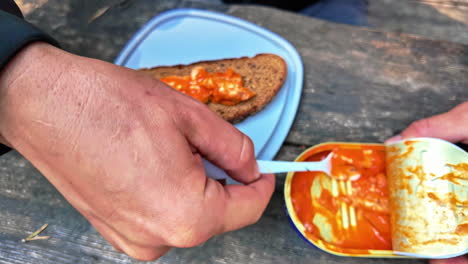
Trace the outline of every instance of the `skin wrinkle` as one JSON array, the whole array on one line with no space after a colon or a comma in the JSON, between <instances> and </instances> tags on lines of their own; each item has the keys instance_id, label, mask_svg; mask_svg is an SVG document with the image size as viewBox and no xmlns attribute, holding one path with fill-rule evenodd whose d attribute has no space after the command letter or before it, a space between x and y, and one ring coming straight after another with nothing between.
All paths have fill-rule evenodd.
<instances>
[{"instance_id":1,"label":"skin wrinkle","mask_svg":"<svg viewBox=\"0 0 468 264\"><path fill-rule=\"evenodd\" d=\"M121 171L117 172L119 174L113 174L116 172L104 170L101 174L101 179L109 179L108 181L96 182L96 184L101 184L105 192L109 195L117 199L120 194L127 194L130 196L134 194L136 190L137 183L132 178L127 176L132 174L136 167L130 160L127 160L120 163L130 163L130 169L125 171ZM104 151L105 157L113 157L117 154L119 158L118 150L110 149ZM100 159L93 166L99 166ZM113 180L115 178L119 178L119 181ZM100 150L94 150L99 154ZM121 159L116 159L117 162Z\"/></svg>"},{"instance_id":2,"label":"skin wrinkle","mask_svg":"<svg viewBox=\"0 0 468 264\"><path fill-rule=\"evenodd\" d=\"M152 237L156 237L156 239L159 242L164 240L160 231L162 229L163 229L160 225L156 226L152 223L156 222L157 218L161 218L154 215L142 217L140 217L137 215L130 215L126 218L133 222L133 229L131 233L137 237L141 234L149 235ZM146 246L136 239L132 237L127 237L128 240L137 245L142 246ZM160 212L159 215L165 215L165 212ZM164 243L167 244L169 243Z\"/></svg>"},{"instance_id":3,"label":"skin wrinkle","mask_svg":"<svg viewBox=\"0 0 468 264\"><path fill-rule=\"evenodd\" d=\"M39 124L40 124L47 127L55 127L54 125L45 121L38 119L32 121Z\"/></svg>"},{"instance_id":4,"label":"skin wrinkle","mask_svg":"<svg viewBox=\"0 0 468 264\"><path fill-rule=\"evenodd\" d=\"M160 195L165 195L170 196L174 194L175 193L182 193L180 194L184 193L176 190L178 188L166 188L166 194L160 193ZM175 180L171 180L171 176L170 178L164 178L166 182L167 183L159 183L162 184L169 184L174 187L178 185L174 183L171 183ZM152 142L147 140L151 140L151 136L147 135L147 139L139 139L138 142ZM161 162L161 164L157 164L157 168L158 167L162 166L162 164L167 164L171 162L172 160L169 159L169 160ZM140 137L145 134L147 134L148 133L138 133L138 137ZM161 171L162 169L155 168L155 172ZM154 146L154 147L158 152L160 151L158 147ZM161 146L162 150L163 149L165 148ZM184 173L179 174L182 175L184 175ZM158 179L161 179L161 177L158 177ZM165 153L161 153L162 155ZM151 130L154 131L154 130L155 129Z\"/></svg>"},{"instance_id":5,"label":"skin wrinkle","mask_svg":"<svg viewBox=\"0 0 468 264\"><path fill-rule=\"evenodd\" d=\"M112 206L112 207L111 211L107 214L106 219L108 221L113 219L117 219L123 216L120 214L121 208L117 208L116 206ZM120 204L120 202L127 200L127 201L131 198L124 199L120 199L118 193L111 194L112 197L113 195L113 199L111 200L115 201L116 204ZM134 187L134 189L131 193L127 192L125 193L127 197L131 197L136 191ZM128 204L127 202L126 204Z\"/></svg>"},{"instance_id":6,"label":"skin wrinkle","mask_svg":"<svg viewBox=\"0 0 468 264\"><path fill-rule=\"evenodd\" d=\"M135 162L139 162L139 155L137 150L134 150L133 155L133 159Z\"/></svg>"},{"instance_id":7,"label":"skin wrinkle","mask_svg":"<svg viewBox=\"0 0 468 264\"><path fill-rule=\"evenodd\" d=\"M123 185L118 186L114 186L110 189L106 190L113 193L117 193L123 190L128 187L129 182L128 181L123 183ZM119 150L109 149L104 149L107 153L103 156L107 157L115 155L116 151L118 151ZM86 112L86 110L90 104L90 99L87 99L84 104L81 105L81 111L79 112ZM86 135L81 132L79 132L75 138L77 138L73 141L76 142L79 138L84 136L85 141ZM111 178L115 176L110 175L106 176L101 173L106 173L105 171L100 173L103 178ZM80 127L79 131L83 131L84 129L84 125L82 125L82 122L79 122L79 127ZM95 153L97 157L100 151L101 153L103 149L97 150L95 149ZM77 144L73 142L73 146L76 148L71 150L76 150ZM108 143L112 146L112 141ZM87 98L89 98L92 96L87 96Z\"/></svg>"},{"instance_id":8,"label":"skin wrinkle","mask_svg":"<svg viewBox=\"0 0 468 264\"><path fill-rule=\"evenodd\" d=\"M201 190L204 188L197 188L194 183L194 185L190 186L190 188L186 188L182 189L182 186L179 186L177 177L169 177L169 179L172 179L169 184L173 187L172 194L169 194L172 192L168 192L169 195L175 194L179 194L181 196L187 195L189 192L193 192L193 190ZM190 178L189 175L191 175L201 167L202 167L202 163L200 158L199 160L194 160L184 167L179 167L179 171L178 175L182 176L183 177ZM178 162L176 160L170 159L167 161L173 163L173 166L178 166ZM184 153L187 153L189 155L193 155L190 149L184 151ZM188 143L184 144L187 146L189 144L186 138L182 139ZM200 177L204 177L206 175L202 174L204 175L197 175L196 178ZM174 198L178 199L180 198L176 197ZM194 181L198 183L200 182L196 181Z\"/></svg>"},{"instance_id":9,"label":"skin wrinkle","mask_svg":"<svg viewBox=\"0 0 468 264\"><path fill-rule=\"evenodd\" d=\"M93 98L105 98L107 97L104 93L102 97L99 93L103 93L104 91L93 89L93 87L97 86L101 83L113 83L112 81L106 72L96 71L91 77L87 77L88 82L80 87L80 91L83 90L84 92L79 94L84 94L83 99L78 103L78 107L75 120L71 120L73 121L78 120L76 124L76 128L77 132L74 141L78 141L85 134L86 126L84 122L90 120L97 123L101 123L101 120L93 120L91 115L93 114L93 108L99 108L103 104L108 102L101 102L97 104ZM117 136L121 130L121 126L116 126L118 131L113 135ZM75 150L77 146L75 144L72 150ZM93 93L86 92L88 91L93 91ZM85 88L90 86L90 89ZM111 140L113 137L111 135Z\"/></svg>"},{"instance_id":10,"label":"skin wrinkle","mask_svg":"<svg viewBox=\"0 0 468 264\"><path fill-rule=\"evenodd\" d=\"M64 69L62 68L55 79L51 82L50 89L48 89L48 94L50 97L52 93L53 95L59 87L60 88L62 87L58 85L64 76L65 73L69 73L73 67L74 62L70 62L70 63L71 64L67 63Z\"/></svg>"},{"instance_id":11,"label":"skin wrinkle","mask_svg":"<svg viewBox=\"0 0 468 264\"><path fill-rule=\"evenodd\" d=\"M129 164L128 169L124 171L115 171L107 172L101 177L104 179L109 179L108 184L102 186L112 195L118 195L122 193L126 193L131 196L132 196L137 189L138 183L134 181L131 175L138 173L138 169L146 164L140 165L137 160L131 159L123 160L121 159L122 153L117 146L122 144L117 142L113 142L110 138L106 145L110 147L105 149L105 153L104 157L113 157L115 161L121 164ZM104 161L97 160L95 166L99 166L99 163ZM98 153L103 150L95 149L97 155ZM131 133L128 137L131 138L135 136ZM119 181L114 181L113 178L119 178ZM126 190L130 190L130 192L125 192ZM136 150L132 153L137 153ZM118 174L111 174L116 173Z\"/></svg>"},{"instance_id":12,"label":"skin wrinkle","mask_svg":"<svg viewBox=\"0 0 468 264\"><path fill-rule=\"evenodd\" d=\"M97 229L101 231L102 228L105 228L107 236L109 236L108 233L110 230L111 235L114 239L112 239L113 245L114 243L120 248L126 244L128 244L125 240L127 239L119 232L108 224L103 220L101 219L96 215L92 213L87 213L87 217L91 223L96 226ZM116 238L120 241L115 241L115 237Z\"/></svg>"},{"instance_id":13,"label":"skin wrinkle","mask_svg":"<svg viewBox=\"0 0 468 264\"><path fill-rule=\"evenodd\" d=\"M208 190L209 186L208 186L210 183L213 184L209 181L216 181L212 179L207 176L206 178L205 176L205 179L202 190L204 201L205 203L208 197ZM219 184L217 181L216 182Z\"/></svg>"},{"instance_id":14,"label":"skin wrinkle","mask_svg":"<svg viewBox=\"0 0 468 264\"><path fill-rule=\"evenodd\" d=\"M184 131L186 133L185 137L189 139L193 138L194 132L196 131L195 122L190 118L190 114L185 111L186 107L182 106L180 106L174 110L181 114L179 115L172 115L167 111L165 111L170 117L172 121L180 131ZM197 151L199 151L197 147L192 145L196 150ZM186 126L189 125L189 128L183 127Z\"/></svg>"},{"instance_id":15,"label":"skin wrinkle","mask_svg":"<svg viewBox=\"0 0 468 264\"><path fill-rule=\"evenodd\" d=\"M87 111L93 106L98 109L100 105L92 104L91 105L92 97L91 93L84 92L85 96L83 102L79 104L79 106L76 117L78 121L76 127L77 125L77 132L75 138L72 142L78 142L82 137L86 138L85 131L87 126L91 125L93 124L85 125L84 122L86 120L93 120L85 117L91 114L92 110ZM94 77L88 78L89 82L94 84L99 85L99 83L104 83L108 81L109 76L104 72L96 72ZM112 144L112 141L117 139L118 135L122 132L122 126L116 125L117 129L115 133L110 137L110 144ZM107 120L96 120L92 122L98 124L103 122L110 122ZM108 149L108 155L112 156L114 154L112 150ZM74 143L73 146L72 151L76 150L77 147L77 143ZM84 87L90 86L87 84L82 86L84 90L90 90ZM99 95L93 97L99 97ZM100 96L101 97L107 97L105 96ZM84 116L80 118L83 114ZM99 104L103 104L102 102ZM119 109L119 107L116 108Z\"/></svg>"},{"instance_id":16,"label":"skin wrinkle","mask_svg":"<svg viewBox=\"0 0 468 264\"><path fill-rule=\"evenodd\" d=\"M110 139L115 140L113 139L117 139L121 133L122 129L120 125L118 125L116 131L111 135Z\"/></svg>"},{"instance_id":17,"label":"skin wrinkle","mask_svg":"<svg viewBox=\"0 0 468 264\"><path fill-rule=\"evenodd\" d=\"M225 226L221 220L227 218L227 214L224 206L219 206L219 201L227 201L231 198L229 192L225 192L225 187L215 180L210 178L206 177L207 185L206 183L205 189L206 191L204 195L204 206L211 209L209 212L216 214L211 216L212 218L216 219L216 223L214 226L218 228L212 230L214 234L219 234L225 232ZM213 199L217 199L216 208L209 208L213 205L209 203Z\"/></svg>"},{"instance_id":18,"label":"skin wrinkle","mask_svg":"<svg viewBox=\"0 0 468 264\"><path fill-rule=\"evenodd\" d=\"M119 223L126 222L132 222L131 229L129 233L134 234L138 234L136 238L132 236L126 236L125 239L131 242L136 245L145 246L143 243L147 243L148 241L141 242L137 239L140 239L142 234L145 236L150 232L152 237L157 236L158 240L162 240L161 233L160 231L157 231L158 234L154 234L156 230L160 230L164 227L157 225L151 224L157 222L155 218L156 216L153 214L142 217L138 214L125 214L121 216ZM159 210L159 216L163 216L168 214L171 209L168 209L164 211ZM101 221L106 222L111 220L107 217L104 219L99 218ZM122 230L117 224L114 230ZM174 230L175 233L178 230Z\"/></svg>"},{"instance_id":19,"label":"skin wrinkle","mask_svg":"<svg viewBox=\"0 0 468 264\"><path fill-rule=\"evenodd\" d=\"M83 102L82 102L80 107L78 110L75 120L77 120L76 125L76 136L72 139L70 140L71 144L70 152L74 152L79 146L79 140L85 132L84 125L83 125L85 118L83 115L86 113L88 108L90 108L91 103L90 102L92 97L90 93L85 93L85 97Z\"/></svg>"},{"instance_id":20,"label":"skin wrinkle","mask_svg":"<svg viewBox=\"0 0 468 264\"><path fill-rule=\"evenodd\" d=\"M164 127L168 128L168 126L174 126L174 123L171 122L173 118L168 118L168 115L164 113L165 111L156 104L152 109L154 113L148 115L142 114L140 109L137 114L141 118L137 118L142 122L148 124L152 123L155 124L159 124ZM157 164L158 170L157 168L156 172L165 170L158 168L162 166L166 166L169 164L173 164L176 168L178 164L174 158L168 157L164 151L168 147L162 146L153 146L154 150L160 154L159 156L161 160L159 164ZM152 127L150 133L145 133L145 139L143 140L140 139L139 142L152 142L152 138L150 135L163 130L158 127ZM165 179L169 185L173 187L175 179L172 180L173 177L167 177L163 179ZM187 171L183 171L183 173L179 173L179 175L186 175L191 171L186 168ZM165 141L162 143L170 145L169 148L173 148L173 143ZM186 150L186 149L182 150L181 148L180 153L190 153L190 149ZM157 133L154 137L165 137L164 134ZM158 120L155 122L151 122L150 118ZM173 189L174 193L181 193ZM186 142L183 146L187 146ZM183 140L186 141L185 137Z\"/></svg>"},{"instance_id":21,"label":"skin wrinkle","mask_svg":"<svg viewBox=\"0 0 468 264\"><path fill-rule=\"evenodd\" d=\"M60 130L58 126L51 123L43 120L43 118L39 118L41 119L36 119L31 121L35 123L39 124L45 127L49 128L51 134L56 136L49 137L49 150L53 151L55 147L54 147L60 139L65 129ZM47 88L47 95L46 99L43 100L48 101L51 99L51 94L53 94L57 88L58 85L62 80L65 76L64 75L67 71L68 67L72 64L67 63L65 67L63 68L59 68L61 69L53 80L50 86L50 88ZM45 52L40 54L43 55L39 58L44 58L46 53ZM46 116L51 116L47 113L45 113ZM15 79L19 81L19 78Z\"/></svg>"},{"instance_id":22,"label":"skin wrinkle","mask_svg":"<svg viewBox=\"0 0 468 264\"><path fill-rule=\"evenodd\" d=\"M79 143L78 142L80 136L83 132L83 122L85 118L82 116L90 105L91 94L85 91L84 96L84 100L78 108L75 115L69 115L60 123L65 123L64 127L56 132L57 139L62 139L71 142L69 152L74 153L78 147ZM56 92L65 88L63 87L68 87L68 81L71 75L72 77L75 67L75 63L71 62L61 71L57 77L52 83L51 88L48 93L48 99L51 100L51 97L56 97ZM74 131L77 133L71 133L71 135L65 136L68 133L65 131ZM72 100L65 100L69 102ZM71 119L67 121L68 117ZM67 107L74 106L70 104L71 105Z\"/></svg>"},{"instance_id":23,"label":"skin wrinkle","mask_svg":"<svg viewBox=\"0 0 468 264\"><path fill-rule=\"evenodd\" d=\"M5 87L13 87L15 83L23 77L33 66L32 62L31 64L27 64L26 67L22 68L21 69L20 73L15 75L14 76L11 81L7 82L7 86ZM38 61L42 61L44 57L48 55L46 52L42 52L40 57L38 57ZM24 58L22 57L20 58L24 60ZM10 74L5 74L8 75Z\"/></svg>"},{"instance_id":24,"label":"skin wrinkle","mask_svg":"<svg viewBox=\"0 0 468 264\"><path fill-rule=\"evenodd\" d=\"M127 201L131 201L133 196L139 190L135 187L137 183L135 182L130 185L132 185L129 189L132 191L128 191L125 187L129 187L128 182L124 188L120 188L120 190L114 190L106 189L107 195L112 197L113 204L122 205L122 202L125 202L126 205L131 204ZM100 212L95 212L92 209L92 214L96 216L100 214L104 214L106 216L105 219L100 219L105 222L112 220L115 215L123 210L122 206L118 207L111 205L110 212L105 213L102 209ZM92 194L90 195L84 195L83 200L89 204L92 200L96 203L103 203L104 207L100 208L109 208L109 205L105 205L106 201L97 201ZM121 193L125 194L125 198L120 196ZM102 184L101 182L91 183L92 184ZM119 214L119 218L123 215ZM106 173L105 171L101 173ZM126 220L131 220L130 218ZM105 176L108 177L110 176Z\"/></svg>"}]
</instances>

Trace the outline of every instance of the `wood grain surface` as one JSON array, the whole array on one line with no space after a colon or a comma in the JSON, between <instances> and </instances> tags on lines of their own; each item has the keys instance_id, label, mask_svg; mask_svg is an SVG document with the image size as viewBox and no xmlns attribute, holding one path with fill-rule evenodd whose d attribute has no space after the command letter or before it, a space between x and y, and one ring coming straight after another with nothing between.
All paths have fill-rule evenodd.
<instances>
[{"instance_id":1,"label":"wood grain surface","mask_svg":"<svg viewBox=\"0 0 468 264\"><path fill-rule=\"evenodd\" d=\"M299 52L304 64L305 75L303 92L299 110L292 128L276 159L292 160L308 146L327 141L381 142L406 127L412 121L446 111L463 101L468 101L468 46L459 44L330 23L271 8L252 6L230 6L204 1L101 0L97 1L65 0L45 0L41 5L28 11L27 19L51 34L60 41L65 49L81 55L112 61L124 45L139 28L152 17L165 10L181 7L193 7L217 11L242 18L274 31L291 42ZM139 263L115 251L95 230L54 188L33 166L15 151L0 158L0 263L36 263ZM284 175L278 175L276 191L264 215L258 224L216 237L196 248L173 250L154 263L313 263L327 264L342 263L378 264L400 263L413 264L426 262L422 260L363 259L339 257L323 252L304 241L290 224L285 209L283 198ZM46 223L50 225L43 233L52 239L25 243L19 241Z\"/></svg>"}]
</instances>

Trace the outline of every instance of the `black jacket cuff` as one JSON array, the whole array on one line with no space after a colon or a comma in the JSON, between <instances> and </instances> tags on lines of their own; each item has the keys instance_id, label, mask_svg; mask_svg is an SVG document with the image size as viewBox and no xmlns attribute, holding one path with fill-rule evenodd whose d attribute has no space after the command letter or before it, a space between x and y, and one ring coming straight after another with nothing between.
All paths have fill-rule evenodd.
<instances>
[{"instance_id":1,"label":"black jacket cuff","mask_svg":"<svg viewBox=\"0 0 468 264\"><path fill-rule=\"evenodd\" d=\"M0 3L0 10L10 13L18 17L23 18L23 16L19 8L13 0L1 0Z\"/></svg>"}]
</instances>

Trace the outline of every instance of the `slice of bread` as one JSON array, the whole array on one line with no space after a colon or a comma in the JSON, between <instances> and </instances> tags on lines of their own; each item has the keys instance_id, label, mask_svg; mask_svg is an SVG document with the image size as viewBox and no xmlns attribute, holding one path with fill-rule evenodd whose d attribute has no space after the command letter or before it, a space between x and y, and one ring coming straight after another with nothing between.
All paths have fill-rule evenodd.
<instances>
[{"instance_id":1,"label":"slice of bread","mask_svg":"<svg viewBox=\"0 0 468 264\"><path fill-rule=\"evenodd\" d=\"M253 57L247 57L198 62L187 65L165 66L157 67L146 69L139 69L139 71L148 74L157 79L173 75L180 76L189 75L192 69L199 66L203 67L209 72L223 72L229 68L231 68L243 77L244 86L254 91L256 95L250 99L233 106L228 106L220 104L208 103L208 107L218 114L224 119L232 123L239 122L247 117L256 113L266 106L274 97L282 86L287 76L287 65L282 57L272 54L259 54Z\"/></svg>"}]
</instances>

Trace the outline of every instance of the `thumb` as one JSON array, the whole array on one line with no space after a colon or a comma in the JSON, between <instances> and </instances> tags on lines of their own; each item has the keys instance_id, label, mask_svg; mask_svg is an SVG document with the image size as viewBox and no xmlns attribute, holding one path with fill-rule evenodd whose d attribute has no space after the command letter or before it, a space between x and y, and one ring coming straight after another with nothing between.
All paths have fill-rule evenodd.
<instances>
[{"instance_id":1,"label":"thumb","mask_svg":"<svg viewBox=\"0 0 468 264\"><path fill-rule=\"evenodd\" d=\"M459 142L468 143L468 101L459 105L448 112L431 117L419 120L414 122L400 134L386 141L386 143L390 143L400 139L419 137L429 137L438 138L452 142Z\"/></svg>"},{"instance_id":2,"label":"thumb","mask_svg":"<svg viewBox=\"0 0 468 264\"><path fill-rule=\"evenodd\" d=\"M231 231L255 223L262 215L274 191L275 185L275 176L271 174L259 174L254 152L254 146L251 139L203 105L179 124L181 130L194 148L198 150L205 158L227 172L229 176L246 185L228 185L224 186L211 179L207 179L205 187L205 203L212 213L210 218L208 212L206 219L215 220L211 223L219 231L224 232Z\"/></svg>"},{"instance_id":3,"label":"thumb","mask_svg":"<svg viewBox=\"0 0 468 264\"><path fill-rule=\"evenodd\" d=\"M232 231L254 223L258 221L267 206L270 199L274 191L275 185L275 176L272 174L262 174L258 180L245 186L239 185L228 185L224 187L227 199L224 202L225 213L221 222L223 225L223 231Z\"/></svg>"}]
</instances>

